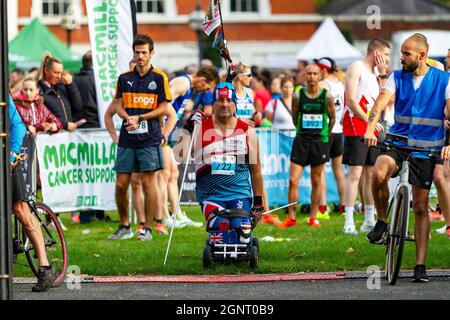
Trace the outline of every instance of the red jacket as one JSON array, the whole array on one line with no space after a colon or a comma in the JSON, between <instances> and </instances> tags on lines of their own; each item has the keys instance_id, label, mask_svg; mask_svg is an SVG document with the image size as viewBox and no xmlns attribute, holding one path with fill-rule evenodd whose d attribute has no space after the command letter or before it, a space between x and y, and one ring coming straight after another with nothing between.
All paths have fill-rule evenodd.
<instances>
[{"instance_id":1,"label":"red jacket","mask_svg":"<svg viewBox=\"0 0 450 320\"><path fill-rule=\"evenodd\" d=\"M35 98L33 102L28 101L22 92L17 92L13 97L14 102L19 113L24 123L27 127L31 125L35 126L37 132L44 131L43 124L44 122L51 123L55 122L57 126L58 131L63 129L63 126L61 122L44 104L44 100L42 96L38 95Z\"/></svg>"}]
</instances>

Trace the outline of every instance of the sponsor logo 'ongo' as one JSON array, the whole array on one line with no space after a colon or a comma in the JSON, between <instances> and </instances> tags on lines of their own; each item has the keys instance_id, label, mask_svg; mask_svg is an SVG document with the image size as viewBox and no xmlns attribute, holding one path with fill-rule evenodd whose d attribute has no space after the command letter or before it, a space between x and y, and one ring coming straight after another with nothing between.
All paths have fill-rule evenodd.
<instances>
[{"instance_id":1,"label":"sponsor logo 'ongo'","mask_svg":"<svg viewBox=\"0 0 450 320\"><path fill-rule=\"evenodd\" d=\"M131 93L124 93L123 98L126 108L152 109L155 109L157 106L157 96L153 94Z\"/></svg>"}]
</instances>

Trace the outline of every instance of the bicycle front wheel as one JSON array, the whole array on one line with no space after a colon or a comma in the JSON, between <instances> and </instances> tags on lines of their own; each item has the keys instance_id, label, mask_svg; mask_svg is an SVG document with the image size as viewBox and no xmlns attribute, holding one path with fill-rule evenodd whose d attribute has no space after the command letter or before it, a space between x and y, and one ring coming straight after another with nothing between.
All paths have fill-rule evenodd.
<instances>
[{"instance_id":1,"label":"bicycle front wheel","mask_svg":"<svg viewBox=\"0 0 450 320\"><path fill-rule=\"evenodd\" d=\"M406 186L402 186L399 190L396 199L396 211L392 216L391 223L392 225L388 233L387 241L386 266L387 279L390 285L394 285L396 283L401 266L403 252L405 240L409 210L408 189Z\"/></svg>"},{"instance_id":2,"label":"bicycle front wheel","mask_svg":"<svg viewBox=\"0 0 450 320\"><path fill-rule=\"evenodd\" d=\"M55 269L57 273L57 277L53 285L55 287L61 285L65 280L68 263L67 247L63 232L55 214L53 212L48 206L43 203L35 203L35 208L30 206L30 209L37 219L44 239L45 249L48 261ZM25 243L29 243L29 245L25 247L25 251L28 262L34 274L37 276L39 263L36 251L27 238L25 234L24 235Z\"/></svg>"}]
</instances>

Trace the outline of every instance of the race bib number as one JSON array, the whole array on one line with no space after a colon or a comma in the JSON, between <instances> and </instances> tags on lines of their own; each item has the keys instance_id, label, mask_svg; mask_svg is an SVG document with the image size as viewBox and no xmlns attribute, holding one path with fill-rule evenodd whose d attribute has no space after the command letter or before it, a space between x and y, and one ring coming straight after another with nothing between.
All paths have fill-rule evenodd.
<instances>
[{"instance_id":1,"label":"race bib number","mask_svg":"<svg viewBox=\"0 0 450 320\"><path fill-rule=\"evenodd\" d=\"M139 123L139 127L135 130L131 131L128 131L129 134L143 134L148 133L148 126L147 121L142 121Z\"/></svg>"},{"instance_id":2,"label":"race bib number","mask_svg":"<svg viewBox=\"0 0 450 320\"><path fill-rule=\"evenodd\" d=\"M306 129L322 129L323 127L323 115L319 114L303 114L302 125L303 128Z\"/></svg>"},{"instance_id":3,"label":"race bib number","mask_svg":"<svg viewBox=\"0 0 450 320\"><path fill-rule=\"evenodd\" d=\"M236 111L236 114L238 118L245 119L251 119L253 114L254 108L255 107L251 104L242 104L244 105L239 105Z\"/></svg>"},{"instance_id":4,"label":"race bib number","mask_svg":"<svg viewBox=\"0 0 450 320\"><path fill-rule=\"evenodd\" d=\"M211 158L211 174L216 175L233 175L235 174L236 164L236 157L232 155L213 155Z\"/></svg>"}]
</instances>

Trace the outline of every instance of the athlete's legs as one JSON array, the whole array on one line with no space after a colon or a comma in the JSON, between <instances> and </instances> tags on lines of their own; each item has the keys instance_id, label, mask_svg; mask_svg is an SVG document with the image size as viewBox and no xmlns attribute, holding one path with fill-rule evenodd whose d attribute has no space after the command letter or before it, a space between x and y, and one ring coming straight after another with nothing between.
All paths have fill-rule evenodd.
<instances>
[{"instance_id":1,"label":"athlete's legs","mask_svg":"<svg viewBox=\"0 0 450 320\"><path fill-rule=\"evenodd\" d=\"M319 202L320 206L325 205L327 204L326 195L327 189L327 185L325 177L325 171L324 169L321 175L321 184L319 190L320 188L320 197Z\"/></svg>"},{"instance_id":2,"label":"athlete's legs","mask_svg":"<svg viewBox=\"0 0 450 320\"><path fill-rule=\"evenodd\" d=\"M344 202L345 179L344 169L342 163L342 155L331 159L332 168L335 178L338 192L341 206Z\"/></svg>"},{"instance_id":3,"label":"athlete's legs","mask_svg":"<svg viewBox=\"0 0 450 320\"><path fill-rule=\"evenodd\" d=\"M296 202L298 201L299 195L298 188L302 174L303 170L303 166L301 166L297 164L291 162L290 167L290 178L289 182L288 201L289 203ZM296 219L296 205L294 205L289 207L289 217L294 220Z\"/></svg>"},{"instance_id":4,"label":"athlete's legs","mask_svg":"<svg viewBox=\"0 0 450 320\"><path fill-rule=\"evenodd\" d=\"M377 160L374 167L372 179L372 184L373 198L379 220L386 222L387 209L389 200L389 193L388 182L397 169L397 167L394 159L385 155L381 155Z\"/></svg>"},{"instance_id":5,"label":"athlete's legs","mask_svg":"<svg viewBox=\"0 0 450 320\"><path fill-rule=\"evenodd\" d=\"M145 198L145 211L146 223L144 227L151 228L153 220L156 214L162 210L161 205L162 207L161 192L159 186L156 184L158 183L157 172L144 172L141 173L143 189Z\"/></svg>"},{"instance_id":6,"label":"athlete's legs","mask_svg":"<svg viewBox=\"0 0 450 320\"><path fill-rule=\"evenodd\" d=\"M311 197L311 218L316 218L317 212L319 208L319 205L321 193L320 187L321 189L321 180L323 175L325 163L317 166L311 167L311 182L312 186ZM297 191L298 189L298 183L297 185ZM298 198L298 193L297 195L297 200Z\"/></svg>"},{"instance_id":7,"label":"athlete's legs","mask_svg":"<svg viewBox=\"0 0 450 320\"><path fill-rule=\"evenodd\" d=\"M130 180L132 192L132 199L134 208L136 212L137 218L139 223L145 223L144 199L144 195L142 185L140 173L131 173L131 178Z\"/></svg>"},{"instance_id":8,"label":"athlete's legs","mask_svg":"<svg viewBox=\"0 0 450 320\"><path fill-rule=\"evenodd\" d=\"M20 222L24 228L25 232L27 236L30 240L34 247L39 261L40 266L49 266L49 262L46 255L44 240L39 224L35 217L31 213L27 203L23 201L18 201L13 204L13 210L14 214Z\"/></svg>"},{"instance_id":9,"label":"athlete's legs","mask_svg":"<svg viewBox=\"0 0 450 320\"><path fill-rule=\"evenodd\" d=\"M344 196L344 203L346 214L346 225L350 224L354 225L353 214L353 210L355 203L357 194L358 186L359 181L363 170L363 166L348 166L348 175L345 181Z\"/></svg>"},{"instance_id":10,"label":"athlete's legs","mask_svg":"<svg viewBox=\"0 0 450 320\"><path fill-rule=\"evenodd\" d=\"M446 182L445 171L445 166L449 167L448 166L448 160L444 165L436 164L434 172L434 183L437 189L438 201L440 207L443 215L447 224L449 223L450 201L450 192L448 179Z\"/></svg>"},{"instance_id":11,"label":"athlete's legs","mask_svg":"<svg viewBox=\"0 0 450 320\"><path fill-rule=\"evenodd\" d=\"M130 180L130 173L118 173L117 171L116 176L115 197L120 219L121 225L127 226L129 225L128 206L128 188Z\"/></svg>"},{"instance_id":12,"label":"athlete's legs","mask_svg":"<svg viewBox=\"0 0 450 320\"><path fill-rule=\"evenodd\" d=\"M426 256L429 237L429 229L428 206L428 202L429 190L424 189L416 187L413 187L413 208L415 216L415 223L414 230L416 246L416 264L425 264L425 260Z\"/></svg>"}]
</instances>

